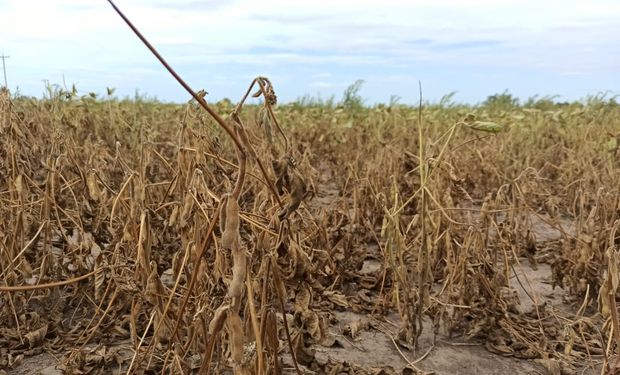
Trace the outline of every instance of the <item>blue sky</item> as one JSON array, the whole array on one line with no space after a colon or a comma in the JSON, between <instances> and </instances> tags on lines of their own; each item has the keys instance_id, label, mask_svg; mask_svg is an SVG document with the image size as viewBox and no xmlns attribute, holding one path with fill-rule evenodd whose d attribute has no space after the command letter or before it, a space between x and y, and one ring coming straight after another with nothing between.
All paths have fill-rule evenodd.
<instances>
[{"instance_id":1,"label":"blue sky","mask_svg":"<svg viewBox=\"0 0 620 375\"><path fill-rule=\"evenodd\" d=\"M425 99L437 101L445 94L456 91L455 101L476 103L489 95L507 90L522 98L537 95L559 95L562 100L571 100L606 91L620 93L620 0L468 0L298 1L264 0L260 1L188 0L115 0L117 4L195 90L206 89L209 101L227 97L237 101L254 77L260 75L270 77L281 101L291 101L306 95L340 98L344 89L358 79L366 80L361 93L371 103L389 101L392 94L401 97L402 104L417 102L417 82L421 79ZM115 87L119 96L133 96L136 91L162 100L184 102L189 97L132 33L105 0L0 0L0 52L11 56L6 60L9 87L28 95L42 95L45 82L75 84L81 93L94 92L104 93L107 87Z\"/></svg>"}]
</instances>

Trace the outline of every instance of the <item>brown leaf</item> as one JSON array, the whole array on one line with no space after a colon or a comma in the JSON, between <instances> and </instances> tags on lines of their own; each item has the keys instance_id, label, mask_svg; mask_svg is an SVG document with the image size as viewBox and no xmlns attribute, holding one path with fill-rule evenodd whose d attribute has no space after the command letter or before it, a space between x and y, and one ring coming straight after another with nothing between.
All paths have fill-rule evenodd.
<instances>
[{"instance_id":1,"label":"brown leaf","mask_svg":"<svg viewBox=\"0 0 620 375\"><path fill-rule=\"evenodd\" d=\"M295 302L294 307L296 312L304 312L308 310L312 297L312 293L310 289L306 286L301 286L297 291L295 297Z\"/></svg>"},{"instance_id":2,"label":"brown leaf","mask_svg":"<svg viewBox=\"0 0 620 375\"><path fill-rule=\"evenodd\" d=\"M562 367L559 361L558 361L554 359L547 358L545 359L538 359L534 362L536 362L540 364L545 368L546 372L547 375L561 375L562 373Z\"/></svg>"},{"instance_id":3,"label":"brown leaf","mask_svg":"<svg viewBox=\"0 0 620 375\"><path fill-rule=\"evenodd\" d=\"M270 310L267 313L265 326L266 340L266 346L271 353L276 352L279 348L278 330L277 323L277 319L274 312Z\"/></svg>"},{"instance_id":4,"label":"brown leaf","mask_svg":"<svg viewBox=\"0 0 620 375\"><path fill-rule=\"evenodd\" d=\"M326 297L330 300L329 301L341 307L346 308L350 307L350 305L348 301L347 300L345 295L339 292L335 291L324 291L322 295Z\"/></svg>"},{"instance_id":5,"label":"brown leaf","mask_svg":"<svg viewBox=\"0 0 620 375\"><path fill-rule=\"evenodd\" d=\"M30 332L25 335L25 337L28 342L29 347L32 348L42 343L44 339L47 334L48 329L48 325L46 323L45 325L41 327L34 331Z\"/></svg>"},{"instance_id":6,"label":"brown leaf","mask_svg":"<svg viewBox=\"0 0 620 375\"><path fill-rule=\"evenodd\" d=\"M366 319L361 318L363 319L358 319L349 323L344 326L343 330L343 334L347 335L354 339L362 330L367 330L370 326L370 322Z\"/></svg>"}]
</instances>

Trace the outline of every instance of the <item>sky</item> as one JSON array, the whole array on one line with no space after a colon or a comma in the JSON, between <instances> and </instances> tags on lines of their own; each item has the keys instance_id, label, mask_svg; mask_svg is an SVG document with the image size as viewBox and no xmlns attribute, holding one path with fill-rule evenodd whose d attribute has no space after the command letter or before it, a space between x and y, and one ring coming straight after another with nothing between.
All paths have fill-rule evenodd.
<instances>
[{"instance_id":1,"label":"sky","mask_svg":"<svg viewBox=\"0 0 620 375\"><path fill-rule=\"evenodd\" d=\"M338 101L346 87L360 78L365 81L359 94L370 103L389 102L391 97L399 97L401 103L412 104L418 101L418 80L422 85L424 100L436 101L453 91L456 102L476 103L493 94L505 91L523 99L533 96L559 95L559 100L575 100L607 91L612 95L620 93L620 0L615 0L321 0L305 1L263 0L259 1L213 0L115 0L117 4L194 90L207 90L209 102L225 98L238 101L254 77L261 75L270 78L281 102L290 102L307 95L326 99L332 96ZM137 93L165 101L184 102L190 98L142 44L105 0L0 0L0 52L11 57L6 60L8 87L25 95L40 96L45 92L45 82L70 87L74 83L82 95L90 92L105 93L107 87L115 88L118 97L133 96Z\"/></svg>"}]
</instances>

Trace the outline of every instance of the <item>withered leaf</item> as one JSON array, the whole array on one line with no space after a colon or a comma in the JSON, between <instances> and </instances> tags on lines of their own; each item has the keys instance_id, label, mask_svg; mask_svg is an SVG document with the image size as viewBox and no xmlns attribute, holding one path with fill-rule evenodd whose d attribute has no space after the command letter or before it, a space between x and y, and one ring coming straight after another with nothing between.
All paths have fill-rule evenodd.
<instances>
[{"instance_id":1,"label":"withered leaf","mask_svg":"<svg viewBox=\"0 0 620 375\"><path fill-rule=\"evenodd\" d=\"M323 296L328 298L332 303L343 308L347 308L351 306L350 305L345 295L337 291L323 291Z\"/></svg>"},{"instance_id":2,"label":"withered leaf","mask_svg":"<svg viewBox=\"0 0 620 375\"><path fill-rule=\"evenodd\" d=\"M30 348L33 348L41 344L47 334L48 329L48 325L46 323L45 325L35 330L28 333L24 336L26 339Z\"/></svg>"}]
</instances>

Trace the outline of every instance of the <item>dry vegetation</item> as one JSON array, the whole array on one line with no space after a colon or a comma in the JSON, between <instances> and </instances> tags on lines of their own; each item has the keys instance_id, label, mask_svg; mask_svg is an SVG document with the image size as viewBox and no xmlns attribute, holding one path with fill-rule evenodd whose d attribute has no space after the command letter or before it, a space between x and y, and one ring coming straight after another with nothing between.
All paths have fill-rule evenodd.
<instances>
[{"instance_id":1,"label":"dry vegetation","mask_svg":"<svg viewBox=\"0 0 620 375\"><path fill-rule=\"evenodd\" d=\"M193 101L183 106L144 100L97 99L51 88L45 100L11 96L4 90L0 98L0 366L10 373L29 357L44 353L55 353L59 369L69 374L100 373L232 373L239 374L315 373L418 373L434 371L423 360L435 351L436 340L479 343L492 353L538 361L540 371L556 374L585 370L614 373L620 338L617 310L619 249L620 179L618 154L620 106L597 97L586 103L558 105L542 99L517 107L508 95L496 95L477 108L444 103L417 108L399 105L364 107L353 89L339 105L309 103L278 106L271 82L261 77L253 82L261 105L247 106L221 101L212 107L225 118L230 134ZM402 366L375 368L316 356L319 350L355 341L363 330L383 332L394 341L391 349L410 359ZM551 301L533 287L527 270L543 269L557 299ZM361 318L338 328L338 311L354 312ZM420 341L421 334L432 334L433 341Z\"/></svg>"}]
</instances>

